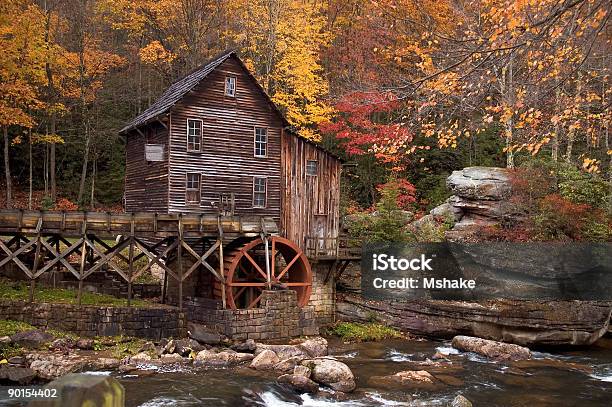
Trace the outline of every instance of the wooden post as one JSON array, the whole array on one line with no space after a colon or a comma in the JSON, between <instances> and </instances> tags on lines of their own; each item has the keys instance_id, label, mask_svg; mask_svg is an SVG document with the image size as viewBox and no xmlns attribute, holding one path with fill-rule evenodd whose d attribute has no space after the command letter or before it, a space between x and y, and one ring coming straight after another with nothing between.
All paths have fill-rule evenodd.
<instances>
[{"instance_id":1,"label":"wooden post","mask_svg":"<svg viewBox=\"0 0 612 407\"><path fill-rule=\"evenodd\" d=\"M178 294L179 308L182 312L183 304L183 273L182 252L184 239L183 238L183 229L182 214L178 214L178 223L179 243L177 249L178 276L179 284L178 289L179 293Z\"/></svg>"},{"instance_id":2,"label":"wooden post","mask_svg":"<svg viewBox=\"0 0 612 407\"><path fill-rule=\"evenodd\" d=\"M77 297L77 303L79 307L82 305L82 299L83 281L84 277L86 260L87 250L87 243L86 245L87 238L86 234L87 230L87 219L85 214L84 217L82 227L81 258L79 272L79 281Z\"/></svg>"},{"instance_id":3,"label":"wooden post","mask_svg":"<svg viewBox=\"0 0 612 407\"><path fill-rule=\"evenodd\" d=\"M222 217L218 216L217 221L218 232L219 256L219 275L222 279L221 284L221 288L222 306L225 310L227 305L226 296L226 288L224 270L223 238L224 236L222 225L221 227L221 218ZM233 214L233 202L232 203L232 216ZM231 197L233 201L233 193Z\"/></svg>"},{"instance_id":4,"label":"wooden post","mask_svg":"<svg viewBox=\"0 0 612 407\"><path fill-rule=\"evenodd\" d=\"M219 274L224 277L224 265L223 246L223 242L221 238L219 240ZM224 310L226 307L226 292L225 281L223 281L221 285L222 306Z\"/></svg>"},{"instance_id":5,"label":"wooden post","mask_svg":"<svg viewBox=\"0 0 612 407\"><path fill-rule=\"evenodd\" d=\"M36 232L37 232L36 241L36 245L34 262L32 270L31 280L30 285L29 301L31 304L34 300L35 285L36 273L38 269L40 261L40 256L42 244L41 242L42 220L42 212L38 220Z\"/></svg>"},{"instance_id":6,"label":"wooden post","mask_svg":"<svg viewBox=\"0 0 612 407\"><path fill-rule=\"evenodd\" d=\"M134 255L134 236L135 230L134 215L132 212L131 216L130 233L130 240L128 252L128 295L127 304L129 308L131 306L132 294L132 281L133 277Z\"/></svg>"},{"instance_id":7,"label":"wooden post","mask_svg":"<svg viewBox=\"0 0 612 407\"><path fill-rule=\"evenodd\" d=\"M57 274L61 269L61 263L59 262L58 261L54 271L53 272L53 288L56 288L56 282ZM60 248L60 244L61 244L60 240L58 236L55 236L55 245L56 251L57 253L61 253Z\"/></svg>"}]
</instances>

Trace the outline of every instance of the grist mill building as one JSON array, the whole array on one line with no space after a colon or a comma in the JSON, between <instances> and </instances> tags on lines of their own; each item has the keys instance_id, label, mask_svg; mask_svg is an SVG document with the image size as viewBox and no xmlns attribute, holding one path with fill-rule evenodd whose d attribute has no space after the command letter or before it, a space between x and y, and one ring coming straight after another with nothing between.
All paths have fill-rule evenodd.
<instances>
[{"instance_id":1,"label":"grist mill building","mask_svg":"<svg viewBox=\"0 0 612 407\"><path fill-rule=\"evenodd\" d=\"M339 212L341 160L315 143L291 131L285 118L235 53L226 52L170 86L161 97L120 131L126 142L125 213L0 210L0 272L30 282L30 302L0 306L0 314L43 326L75 331L91 336L127 334L154 338L184 334L187 321L204 324L232 338L264 340L316 334L320 325L332 322L334 314L334 281L350 262L359 259L359 252L354 252L340 236ZM36 282L78 288L77 306L64 310L41 303L43 312L32 306ZM127 297L127 307L115 309L116 318L109 317L107 308L81 307L82 292L112 289ZM130 307L134 295L144 297L144 285L138 280L147 270L161 274L164 284L152 284L168 307L152 305L152 309ZM76 317L66 319L67 312ZM48 310L60 310L49 315Z\"/></svg>"},{"instance_id":2,"label":"grist mill building","mask_svg":"<svg viewBox=\"0 0 612 407\"><path fill-rule=\"evenodd\" d=\"M341 160L315 143L291 131L287 121L235 52L226 52L170 86L158 100L121 130L126 140L125 208L127 212L154 212L168 214L197 214L248 219L252 222L271 225L257 235L237 235L224 238L224 260L225 294L228 307L253 309L259 307L264 288L283 287L296 291L298 306L312 306L320 322L329 322L333 314L333 274L347 266L346 256L340 256L339 215ZM198 273L183 287L183 295L193 301L220 298L221 284L211 273Z\"/></svg>"}]
</instances>

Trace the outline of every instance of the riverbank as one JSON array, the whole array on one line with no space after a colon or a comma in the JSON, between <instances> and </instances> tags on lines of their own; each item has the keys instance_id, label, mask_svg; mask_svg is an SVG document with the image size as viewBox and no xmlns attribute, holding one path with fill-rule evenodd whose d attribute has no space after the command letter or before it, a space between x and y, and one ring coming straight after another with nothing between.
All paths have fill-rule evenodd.
<instances>
[{"instance_id":1,"label":"riverbank","mask_svg":"<svg viewBox=\"0 0 612 407\"><path fill-rule=\"evenodd\" d=\"M129 346L118 343L113 347L102 348L103 344L94 340L94 349L80 349L75 342L72 349L53 349L33 351L24 356L21 367L38 368L56 364L95 374L113 375L126 387L126 406L154 407L171 405L190 406L248 405L253 406L323 406L327 405L362 406L396 405L413 406L449 406L460 394L475 405L501 406L512 405L557 406L605 406L612 388L612 339L605 337L592 346L548 353L517 349L501 343L482 343L477 340L446 342L405 337L399 338L388 337L376 342L345 342L335 337L302 339L275 345L257 343L253 341L231 342L202 334L200 343L194 339L145 341ZM313 360L330 360L330 368L315 375ZM315 384L302 379L293 382L286 377L299 373ZM0 405L20 405L13 403L0 400ZM63 375L69 371L54 371Z\"/></svg>"}]
</instances>

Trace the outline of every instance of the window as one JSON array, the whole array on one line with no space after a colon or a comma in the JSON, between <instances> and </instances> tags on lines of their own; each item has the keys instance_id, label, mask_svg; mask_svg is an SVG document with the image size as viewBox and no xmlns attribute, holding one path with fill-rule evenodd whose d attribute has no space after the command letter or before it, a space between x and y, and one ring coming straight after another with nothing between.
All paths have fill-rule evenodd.
<instances>
[{"instance_id":1,"label":"window","mask_svg":"<svg viewBox=\"0 0 612 407\"><path fill-rule=\"evenodd\" d=\"M267 179L264 177L253 177L253 207L260 208L266 208L266 199Z\"/></svg>"},{"instance_id":2,"label":"window","mask_svg":"<svg viewBox=\"0 0 612 407\"><path fill-rule=\"evenodd\" d=\"M187 173L186 184L186 203L200 203L201 178L201 173Z\"/></svg>"},{"instance_id":3,"label":"window","mask_svg":"<svg viewBox=\"0 0 612 407\"><path fill-rule=\"evenodd\" d=\"M311 176L316 176L317 174L317 161L315 160L308 160L306 164L306 175Z\"/></svg>"},{"instance_id":4,"label":"window","mask_svg":"<svg viewBox=\"0 0 612 407\"><path fill-rule=\"evenodd\" d=\"M267 157L267 129L265 128L256 127L255 130L254 154L255 157Z\"/></svg>"},{"instance_id":5,"label":"window","mask_svg":"<svg viewBox=\"0 0 612 407\"><path fill-rule=\"evenodd\" d=\"M226 96L235 97L236 91L236 77L230 76L225 78L225 94Z\"/></svg>"},{"instance_id":6,"label":"window","mask_svg":"<svg viewBox=\"0 0 612 407\"><path fill-rule=\"evenodd\" d=\"M202 134L202 130L203 124L202 120L196 119L187 119L187 151L195 151L197 152L201 151Z\"/></svg>"}]
</instances>

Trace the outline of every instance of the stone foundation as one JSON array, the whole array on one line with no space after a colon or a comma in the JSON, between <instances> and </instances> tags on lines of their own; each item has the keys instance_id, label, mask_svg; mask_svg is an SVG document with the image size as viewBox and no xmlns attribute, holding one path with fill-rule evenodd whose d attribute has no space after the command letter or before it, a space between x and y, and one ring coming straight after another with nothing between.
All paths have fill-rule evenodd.
<instances>
[{"instance_id":1,"label":"stone foundation","mask_svg":"<svg viewBox=\"0 0 612 407\"><path fill-rule=\"evenodd\" d=\"M316 322L320 326L324 326L332 324L335 320L335 284L332 278L326 284L324 282L330 267L330 263L312 263L312 290L308 305L314 309Z\"/></svg>"},{"instance_id":2,"label":"stone foundation","mask_svg":"<svg viewBox=\"0 0 612 407\"><path fill-rule=\"evenodd\" d=\"M0 300L0 319L6 319L22 321L41 328L51 328L71 332L77 335L87 337L124 335L156 340L169 337L182 337L186 335L186 327L185 314L173 307L154 307L150 308L122 307L79 306L66 304L32 303L21 301L16 301Z\"/></svg>"},{"instance_id":3,"label":"stone foundation","mask_svg":"<svg viewBox=\"0 0 612 407\"><path fill-rule=\"evenodd\" d=\"M190 298L184 302L185 307L189 321L200 323L225 335L230 338L237 340L253 339L258 340L278 340L301 336L317 335L319 330L315 320L315 311L312 306L298 307L296 292L292 290L281 290L279 291L263 291L260 308L235 310L221 309L218 301L202 298Z\"/></svg>"}]
</instances>

